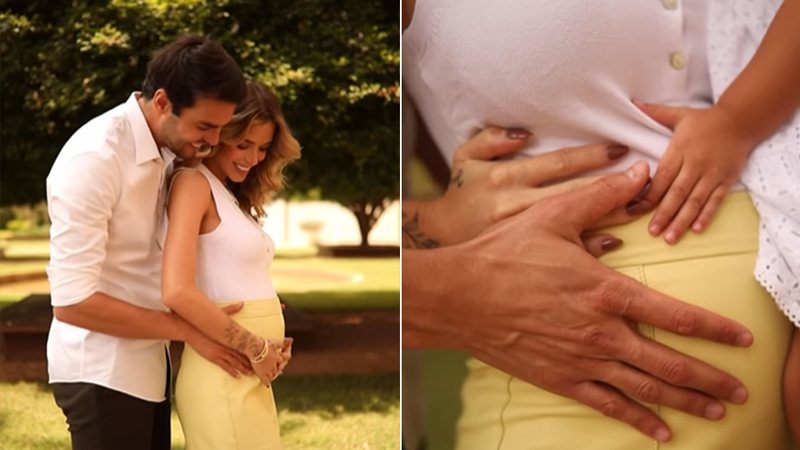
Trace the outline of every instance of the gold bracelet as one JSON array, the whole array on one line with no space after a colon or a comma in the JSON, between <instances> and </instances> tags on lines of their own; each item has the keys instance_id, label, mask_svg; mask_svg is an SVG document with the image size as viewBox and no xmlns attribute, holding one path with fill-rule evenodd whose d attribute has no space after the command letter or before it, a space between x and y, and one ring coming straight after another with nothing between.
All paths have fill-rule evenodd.
<instances>
[{"instance_id":1,"label":"gold bracelet","mask_svg":"<svg viewBox=\"0 0 800 450\"><path fill-rule=\"evenodd\" d=\"M262 341L264 342L264 347L261 352L253 358L250 359L251 362L256 364L261 362L265 360L269 353L269 343L266 339L262 337Z\"/></svg>"}]
</instances>

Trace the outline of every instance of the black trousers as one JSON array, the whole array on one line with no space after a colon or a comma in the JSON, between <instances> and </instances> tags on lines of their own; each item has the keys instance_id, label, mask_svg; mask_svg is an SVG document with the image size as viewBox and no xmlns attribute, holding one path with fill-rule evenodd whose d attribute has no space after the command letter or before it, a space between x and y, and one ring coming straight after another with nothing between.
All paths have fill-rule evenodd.
<instances>
[{"instance_id":1,"label":"black trousers","mask_svg":"<svg viewBox=\"0 0 800 450\"><path fill-rule=\"evenodd\" d=\"M171 450L171 430L170 426L171 408L168 381L166 400L157 403L143 400L102 386L82 383L53 383L52 387L56 403L65 414L70 433L73 450Z\"/></svg>"}]
</instances>

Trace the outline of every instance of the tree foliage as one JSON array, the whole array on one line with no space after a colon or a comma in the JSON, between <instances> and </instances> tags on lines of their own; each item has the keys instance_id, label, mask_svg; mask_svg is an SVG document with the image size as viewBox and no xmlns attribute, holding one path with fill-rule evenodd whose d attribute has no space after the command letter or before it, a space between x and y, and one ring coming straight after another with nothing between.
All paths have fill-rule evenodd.
<instances>
[{"instance_id":1,"label":"tree foliage","mask_svg":"<svg viewBox=\"0 0 800 450\"><path fill-rule=\"evenodd\" d=\"M288 121L303 146L303 159L289 171L290 195L338 201L357 214L364 241L377 213L399 195L399 10L397 1L355 0L273 0L269 1L129 0L52 2L41 0L19 0L0 3L0 75L2 83L0 122L0 204L31 203L44 199L44 179L61 146L76 129L93 117L122 102L140 86L150 53L178 35L192 33L209 35L221 42L239 62L247 76L268 83L281 96Z\"/></svg>"}]
</instances>

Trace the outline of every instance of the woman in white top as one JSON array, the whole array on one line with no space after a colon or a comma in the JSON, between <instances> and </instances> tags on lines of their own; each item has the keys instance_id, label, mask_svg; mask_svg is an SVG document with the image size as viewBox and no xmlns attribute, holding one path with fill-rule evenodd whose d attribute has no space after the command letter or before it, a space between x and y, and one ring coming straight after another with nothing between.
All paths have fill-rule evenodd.
<instances>
[{"instance_id":1,"label":"woman in white top","mask_svg":"<svg viewBox=\"0 0 800 450\"><path fill-rule=\"evenodd\" d=\"M282 311L268 272L274 253L274 245L257 220L264 215L264 203L283 186L282 169L300 155L299 145L286 125L276 96L264 86L250 81L246 100L237 106L232 119L221 131L220 142L208 157L195 167L179 168L173 176L167 212L162 289L165 304L207 335L245 355L250 360L255 375L234 377L203 360L189 347L185 348L176 385L176 404L189 450L239 449L281 449L276 410L270 385L290 359L291 339L285 338ZM221 311L220 306L241 301L245 304L239 313L229 316Z\"/></svg>"}]
</instances>

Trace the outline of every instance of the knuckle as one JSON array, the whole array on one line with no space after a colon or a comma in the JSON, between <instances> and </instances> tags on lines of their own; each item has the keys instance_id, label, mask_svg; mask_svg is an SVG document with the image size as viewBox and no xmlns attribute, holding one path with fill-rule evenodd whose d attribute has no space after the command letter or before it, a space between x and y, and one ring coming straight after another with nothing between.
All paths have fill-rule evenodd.
<instances>
[{"instance_id":1,"label":"knuckle","mask_svg":"<svg viewBox=\"0 0 800 450\"><path fill-rule=\"evenodd\" d=\"M683 335L687 335L695 331L697 327L697 316L694 311L691 310L684 307L681 307L674 312L671 318L671 323L673 330Z\"/></svg>"},{"instance_id":2,"label":"knuckle","mask_svg":"<svg viewBox=\"0 0 800 450\"><path fill-rule=\"evenodd\" d=\"M593 325L587 328L583 331L582 338L583 343L596 349L606 350L610 348L612 339L608 331L599 326Z\"/></svg>"},{"instance_id":3,"label":"knuckle","mask_svg":"<svg viewBox=\"0 0 800 450\"><path fill-rule=\"evenodd\" d=\"M670 189L670 191L672 195L677 196L681 198L685 198L688 196L689 192L688 188L680 184L673 184Z\"/></svg>"},{"instance_id":4,"label":"knuckle","mask_svg":"<svg viewBox=\"0 0 800 450\"><path fill-rule=\"evenodd\" d=\"M657 384L652 380L642 380L644 381L639 382L635 388L634 395L638 398L643 401L652 403L660 398L660 390Z\"/></svg>"},{"instance_id":5,"label":"knuckle","mask_svg":"<svg viewBox=\"0 0 800 450\"><path fill-rule=\"evenodd\" d=\"M601 403L599 409L603 415L610 417L616 418L622 416L623 405L620 399L615 398L607 399Z\"/></svg>"},{"instance_id":6,"label":"knuckle","mask_svg":"<svg viewBox=\"0 0 800 450\"><path fill-rule=\"evenodd\" d=\"M704 200L699 197L693 196L692 196L687 199L686 203L688 207L694 210L699 210L704 206L705 202Z\"/></svg>"},{"instance_id":7,"label":"knuckle","mask_svg":"<svg viewBox=\"0 0 800 450\"><path fill-rule=\"evenodd\" d=\"M669 183L673 179L675 175L675 171L669 167L659 166L653 177L655 182L656 181L663 183Z\"/></svg>"},{"instance_id":8,"label":"knuckle","mask_svg":"<svg viewBox=\"0 0 800 450\"><path fill-rule=\"evenodd\" d=\"M682 409L688 413L692 413L696 415L703 415L708 402L702 397L698 395L691 395L686 401Z\"/></svg>"},{"instance_id":9,"label":"knuckle","mask_svg":"<svg viewBox=\"0 0 800 450\"><path fill-rule=\"evenodd\" d=\"M506 166L496 166L489 171L488 177L489 185L495 188L499 188L507 186L510 182L512 177L510 172Z\"/></svg>"},{"instance_id":10,"label":"knuckle","mask_svg":"<svg viewBox=\"0 0 800 450\"><path fill-rule=\"evenodd\" d=\"M662 366L661 371L665 380L672 384L680 384L685 381L687 374L687 367L685 361L678 359L669 359L662 362Z\"/></svg>"},{"instance_id":11,"label":"knuckle","mask_svg":"<svg viewBox=\"0 0 800 450\"><path fill-rule=\"evenodd\" d=\"M569 154L563 151L559 151L554 153L554 157L553 161L554 169L559 172L565 172L570 170L573 165L572 160Z\"/></svg>"},{"instance_id":12,"label":"knuckle","mask_svg":"<svg viewBox=\"0 0 800 450\"><path fill-rule=\"evenodd\" d=\"M606 278L596 285L594 292L595 307L599 311L616 315L626 315L631 305L631 299L627 294L628 291L623 284L612 278Z\"/></svg>"},{"instance_id":13,"label":"knuckle","mask_svg":"<svg viewBox=\"0 0 800 450\"><path fill-rule=\"evenodd\" d=\"M612 193L618 188L611 177L607 176L599 179L595 182L600 186L601 191L608 193Z\"/></svg>"}]
</instances>

